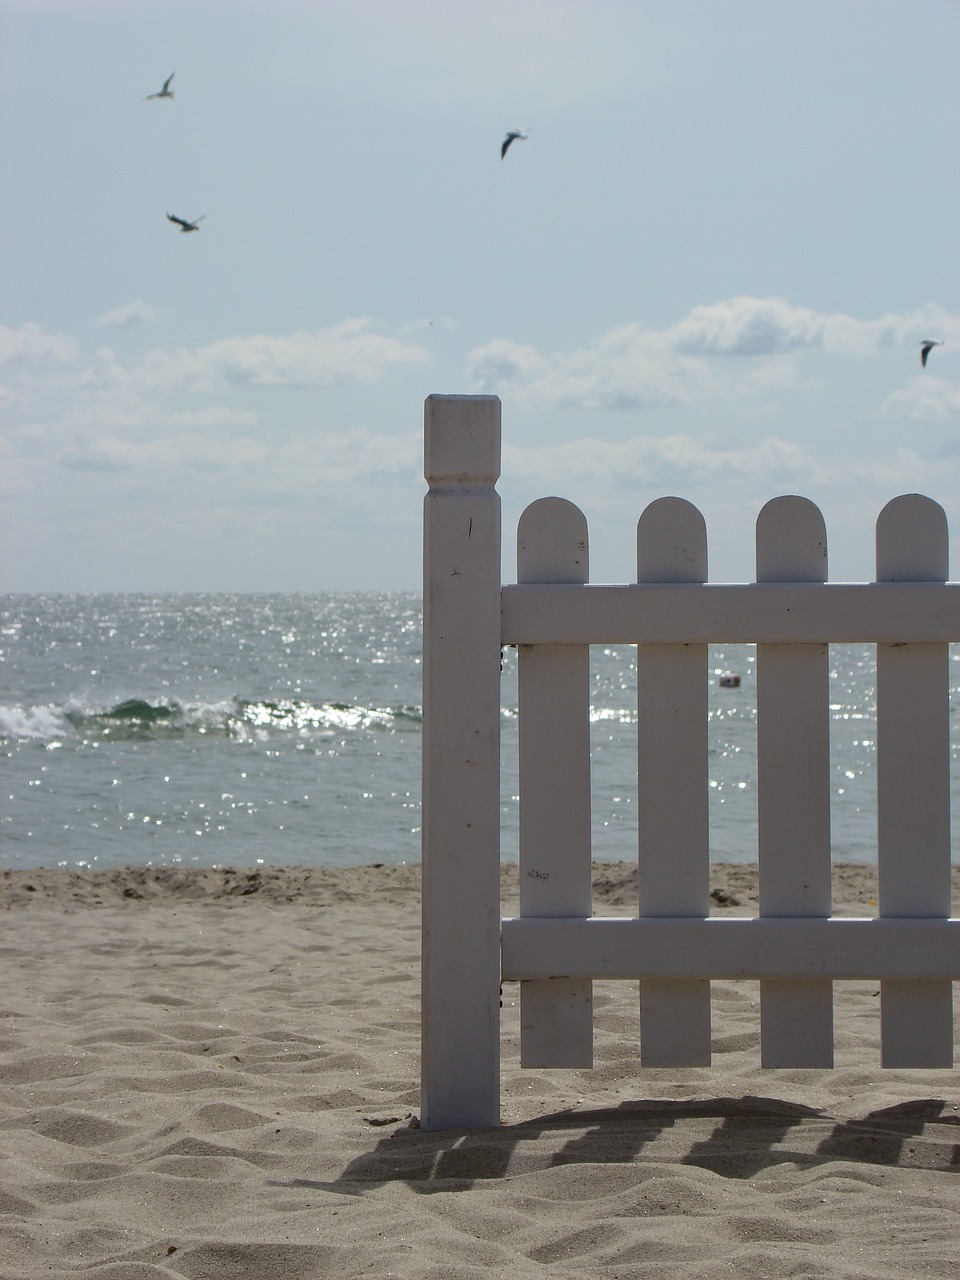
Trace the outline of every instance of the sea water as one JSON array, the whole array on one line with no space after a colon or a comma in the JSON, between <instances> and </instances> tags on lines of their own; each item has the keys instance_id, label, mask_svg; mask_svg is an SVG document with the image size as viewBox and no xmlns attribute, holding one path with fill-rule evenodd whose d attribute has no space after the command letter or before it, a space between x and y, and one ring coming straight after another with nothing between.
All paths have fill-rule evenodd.
<instances>
[{"instance_id":1,"label":"sea water","mask_svg":"<svg viewBox=\"0 0 960 1280\"><path fill-rule=\"evenodd\" d=\"M420 853L421 605L417 594L16 596L0 597L0 749L3 759L0 819L0 867L156 865L362 864L414 862ZM757 852L755 653L750 645L710 649L709 728L711 856L719 860L754 860ZM871 646L833 646L830 651L831 788L834 858L860 861L875 859L875 661ZM636 651L626 645L591 649L593 852L598 859L630 859L636 855ZM502 846L505 858L517 857L516 653L504 653L503 710ZM952 780L956 800L960 722L951 690ZM960 686L960 652L951 651L952 681ZM720 682L726 671L740 675L738 688Z\"/></svg>"}]
</instances>

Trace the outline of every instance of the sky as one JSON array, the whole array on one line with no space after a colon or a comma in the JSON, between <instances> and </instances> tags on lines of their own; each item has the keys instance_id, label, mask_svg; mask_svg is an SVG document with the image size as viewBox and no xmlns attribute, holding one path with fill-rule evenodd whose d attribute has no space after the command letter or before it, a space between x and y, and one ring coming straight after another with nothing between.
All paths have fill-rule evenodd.
<instances>
[{"instance_id":1,"label":"sky","mask_svg":"<svg viewBox=\"0 0 960 1280\"><path fill-rule=\"evenodd\" d=\"M706 518L711 580L748 581L755 575L755 517L768 498L794 492L814 500L826 518L831 579L871 579L876 516L896 494L921 491L944 505L952 531L952 576L960 579L960 5L950 0L540 0L0 0L0 417L0 590L10 592L419 590L422 576L423 401L431 392L498 394L503 406L504 577L513 575L516 520L527 502L554 493L577 503L589 519L592 580L628 581L635 576L635 523L648 502L671 493L695 502ZM174 98L147 100L173 71ZM923 370L918 343L942 338ZM528 132L500 159L507 129ZM165 214L204 221L184 234Z\"/></svg>"}]
</instances>

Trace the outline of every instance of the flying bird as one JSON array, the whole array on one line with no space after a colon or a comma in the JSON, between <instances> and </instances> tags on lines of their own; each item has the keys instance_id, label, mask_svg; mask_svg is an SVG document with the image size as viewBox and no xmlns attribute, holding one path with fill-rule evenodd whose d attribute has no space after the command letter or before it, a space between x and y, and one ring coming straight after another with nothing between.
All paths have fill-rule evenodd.
<instances>
[{"instance_id":1,"label":"flying bird","mask_svg":"<svg viewBox=\"0 0 960 1280\"><path fill-rule=\"evenodd\" d=\"M168 213L166 215L169 220L179 226L182 233L186 233L199 231L199 224L206 215L201 215L192 222Z\"/></svg>"},{"instance_id":2,"label":"flying bird","mask_svg":"<svg viewBox=\"0 0 960 1280\"><path fill-rule=\"evenodd\" d=\"M501 148L501 159L503 159L512 143L516 140L526 140L527 134L521 129L517 129L508 131L503 141Z\"/></svg>"},{"instance_id":3,"label":"flying bird","mask_svg":"<svg viewBox=\"0 0 960 1280\"><path fill-rule=\"evenodd\" d=\"M169 77L164 82L161 90L155 93L149 94L145 100L165 98L174 99L174 92L170 89L170 85L174 77L175 73L171 73Z\"/></svg>"},{"instance_id":4,"label":"flying bird","mask_svg":"<svg viewBox=\"0 0 960 1280\"><path fill-rule=\"evenodd\" d=\"M926 367L929 354L934 347L940 345L944 345L943 340L923 340L920 344L921 349L920 356L922 366Z\"/></svg>"}]
</instances>

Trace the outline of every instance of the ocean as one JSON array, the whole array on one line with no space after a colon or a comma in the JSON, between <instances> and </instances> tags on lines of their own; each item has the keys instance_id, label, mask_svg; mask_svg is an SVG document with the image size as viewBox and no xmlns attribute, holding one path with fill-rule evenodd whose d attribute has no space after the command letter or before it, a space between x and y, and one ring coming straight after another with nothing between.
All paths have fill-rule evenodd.
<instances>
[{"instance_id":1,"label":"ocean","mask_svg":"<svg viewBox=\"0 0 960 1280\"><path fill-rule=\"evenodd\" d=\"M313 594L0 596L0 750L3 756L0 867L108 868L120 865L345 865L416 862L420 856L421 604L416 594ZM711 857L722 862L756 859L755 710L754 653L750 645L711 649L709 694ZM831 650L831 771L833 851L835 860L875 860L875 666L870 646L833 646ZM594 858L631 859L636 853L636 673L631 646L595 647L591 653ZM502 856L517 857L516 654L504 653ZM960 652L952 650L951 718L954 802L958 787ZM727 671L740 675L739 688L720 683Z\"/></svg>"}]
</instances>

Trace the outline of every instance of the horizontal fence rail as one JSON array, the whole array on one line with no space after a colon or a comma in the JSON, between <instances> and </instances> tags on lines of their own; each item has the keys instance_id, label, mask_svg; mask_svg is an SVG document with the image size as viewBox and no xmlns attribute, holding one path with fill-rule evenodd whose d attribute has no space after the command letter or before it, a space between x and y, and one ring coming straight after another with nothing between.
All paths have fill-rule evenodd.
<instances>
[{"instance_id":1,"label":"horizontal fence rail","mask_svg":"<svg viewBox=\"0 0 960 1280\"><path fill-rule=\"evenodd\" d=\"M501 642L506 645L674 644L805 643L945 643L960 637L960 583L878 583L861 584L753 583L749 584L505 585L501 593Z\"/></svg>"},{"instance_id":2,"label":"horizontal fence rail","mask_svg":"<svg viewBox=\"0 0 960 1280\"><path fill-rule=\"evenodd\" d=\"M700 511L681 498L652 501L637 521L637 582L621 585L590 584L587 518L571 502L553 496L531 503L518 522L516 584L500 581L500 403L495 397L431 396L425 418L423 789L422 1128L495 1126L499 1121L500 983L519 981L521 1066L589 1069L593 1061L593 982L602 979L639 981L639 1066L709 1066L711 1059L711 981L748 980L760 983L760 1065L774 1068L831 1067L834 1060L833 983L866 979L880 984L880 1059L886 1067L950 1067L954 1060L953 982L960 979L960 920L951 918L949 643L960 641L960 584L948 582L948 530L942 508L918 494L890 501L878 517L876 582L828 583L826 532L820 510L801 496L774 497L757 516L756 582L708 583L706 528ZM711 918L709 889L708 644L756 645L759 914L753 918ZM877 658L877 918L837 918L831 911L829 644L874 644ZM591 883L590 645L636 645L638 901L631 918L594 918ZM499 918L501 647L518 648L520 915Z\"/></svg>"},{"instance_id":3,"label":"horizontal fence rail","mask_svg":"<svg viewBox=\"0 0 960 1280\"><path fill-rule=\"evenodd\" d=\"M956 977L960 920L949 919L785 918L647 918L593 917L584 919L505 918L502 923L502 980L511 981L558 979L629 979L638 976L663 979L783 980L827 977L839 980L877 980L881 975L891 979L934 981Z\"/></svg>"}]
</instances>

